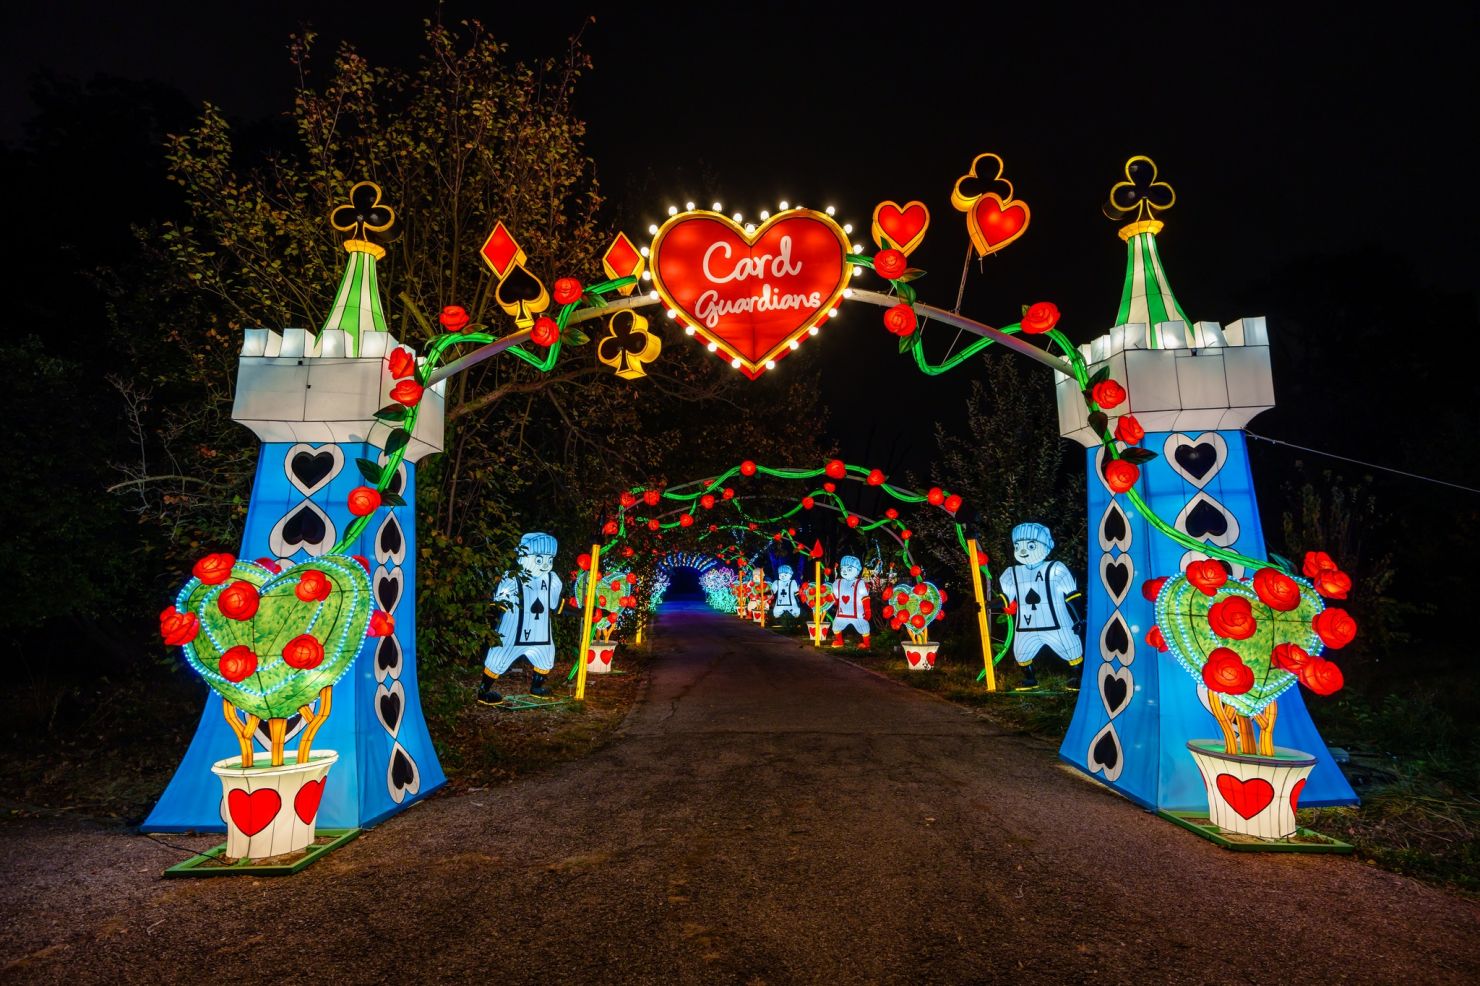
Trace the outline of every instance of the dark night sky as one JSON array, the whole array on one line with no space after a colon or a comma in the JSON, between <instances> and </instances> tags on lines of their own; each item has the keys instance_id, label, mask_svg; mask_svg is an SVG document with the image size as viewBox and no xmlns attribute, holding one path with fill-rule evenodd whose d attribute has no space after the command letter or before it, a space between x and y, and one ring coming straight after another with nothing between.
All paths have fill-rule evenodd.
<instances>
[{"instance_id":1,"label":"dark night sky","mask_svg":"<svg viewBox=\"0 0 1480 986\"><path fill-rule=\"evenodd\" d=\"M839 205L841 217L864 225L874 201L922 199L933 209L932 233L916 260L933 274L920 284L922 300L949 306L954 299L966 234L947 197L952 183L978 151L998 151L1035 220L1028 236L972 273L963 311L992 324L1012 321L1023 302L1056 300L1071 335L1083 341L1108 329L1118 301L1125 250L1098 207L1129 154L1148 153L1179 193L1161 241L1173 285L1193 318L1224 321L1264 311L1256 288L1282 265L1377 244L1414 265L1423 285L1458 296L1475 293L1477 212L1469 148L1475 137L1475 7L1408 4L1372 18L1335 4L1314 12L1222 5L1183 16L1147 5L1104 5L1100 12L983 5L978 15L926 4L807 7L792 4L628 5L602 10L584 38L596 64L579 99L605 192L623 203L635 235L671 201L717 199L750 215L779 201ZM419 19L436 9L427 3L256 3L238 6L229 21L212 5L56 3L6 11L7 57L0 66L0 138L20 137L27 77L39 68L85 78L95 73L160 78L246 122L283 109L293 80L283 43L300 22L311 20L328 43L351 37L374 60L405 60L418 50ZM840 320L853 327L810 349L846 372L825 375L835 415L851 416L860 405L843 391L896 399L903 410L926 397L925 380L907 381L872 308L860 308ZM590 8L543 2L519 13L500 3L449 3L443 19L477 16L524 56L558 53ZM634 188L659 188L657 199L634 201ZM930 395L960 394L959 379Z\"/></svg>"}]
</instances>

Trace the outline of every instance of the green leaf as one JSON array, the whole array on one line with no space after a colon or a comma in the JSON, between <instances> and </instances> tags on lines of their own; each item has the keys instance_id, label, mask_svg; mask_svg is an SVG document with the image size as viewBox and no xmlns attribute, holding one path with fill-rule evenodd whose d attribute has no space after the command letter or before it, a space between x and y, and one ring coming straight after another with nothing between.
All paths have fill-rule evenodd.
<instances>
[{"instance_id":1,"label":"green leaf","mask_svg":"<svg viewBox=\"0 0 1480 986\"><path fill-rule=\"evenodd\" d=\"M910 335L904 336L899 339L898 353L902 354L905 353L911 346L914 335L912 332Z\"/></svg>"},{"instance_id":2,"label":"green leaf","mask_svg":"<svg viewBox=\"0 0 1480 986\"><path fill-rule=\"evenodd\" d=\"M480 322L474 322L464 327L459 334L464 335L484 331L488 329L488 325Z\"/></svg>"},{"instance_id":3,"label":"green leaf","mask_svg":"<svg viewBox=\"0 0 1480 986\"><path fill-rule=\"evenodd\" d=\"M389 436L384 445L384 452L389 456L406 447L410 439L410 434L405 428L396 428Z\"/></svg>"},{"instance_id":4,"label":"green leaf","mask_svg":"<svg viewBox=\"0 0 1480 986\"><path fill-rule=\"evenodd\" d=\"M398 403L394 403L381 409L374 415L376 419L390 423L399 422L405 419L408 408Z\"/></svg>"},{"instance_id":5,"label":"green leaf","mask_svg":"<svg viewBox=\"0 0 1480 986\"><path fill-rule=\"evenodd\" d=\"M360 473L367 481L373 485L377 485L380 481L383 470L381 466L370 460L363 458L356 458L356 464Z\"/></svg>"},{"instance_id":6,"label":"green leaf","mask_svg":"<svg viewBox=\"0 0 1480 986\"><path fill-rule=\"evenodd\" d=\"M1093 387L1093 385L1108 379L1110 375L1110 364L1107 363L1094 373L1090 378L1090 386Z\"/></svg>"},{"instance_id":7,"label":"green leaf","mask_svg":"<svg viewBox=\"0 0 1480 986\"><path fill-rule=\"evenodd\" d=\"M407 504L402 496L389 490L383 490L381 493L382 504L392 507L405 507Z\"/></svg>"},{"instance_id":8,"label":"green leaf","mask_svg":"<svg viewBox=\"0 0 1480 986\"><path fill-rule=\"evenodd\" d=\"M1137 446L1131 446L1123 450L1120 455L1121 458L1135 465L1140 465L1153 460L1158 457L1157 453L1151 451Z\"/></svg>"},{"instance_id":9,"label":"green leaf","mask_svg":"<svg viewBox=\"0 0 1480 986\"><path fill-rule=\"evenodd\" d=\"M1030 309L1029 305L1025 304L1021 306L1021 316L1025 318Z\"/></svg>"},{"instance_id":10,"label":"green leaf","mask_svg":"<svg viewBox=\"0 0 1480 986\"><path fill-rule=\"evenodd\" d=\"M1270 553L1269 558L1273 563L1288 574L1292 575L1296 574L1296 569L1293 562L1285 556L1275 553Z\"/></svg>"},{"instance_id":11,"label":"green leaf","mask_svg":"<svg viewBox=\"0 0 1480 986\"><path fill-rule=\"evenodd\" d=\"M582 295L582 299L587 305L597 308L606 307L609 303L601 296L588 291Z\"/></svg>"},{"instance_id":12,"label":"green leaf","mask_svg":"<svg viewBox=\"0 0 1480 986\"><path fill-rule=\"evenodd\" d=\"M907 284L899 281L895 282L898 295L905 303L912 305L916 302L917 295L914 289Z\"/></svg>"},{"instance_id":13,"label":"green leaf","mask_svg":"<svg viewBox=\"0 0 1480 986\"><path fill-rule=\"evenodd\" d=\"M897 279L902 282L910 282L918 279L926 274L926 270L915 268L909 268Z\"/></svg>"},{"instance_id":14,"label":"green leaf","mask_svg":"<svg viewBox=\"0 0 1480 986\"><path fill-rule=\"evenodd\" d=\"M572 325L568 325L563 332L561 338L565 344L577 346L584 345L590 342L589 337L579 329Z\"/></svg>"},{"instance_id":15,"label":"green leaf","mask_svg":"<svg viewBox=\"0 0 1480 986\"><path fill-rule=\"evenodd\" d=\"M1090 414L1088 420L1089 426L1098 438L1103 435L1108 425L1108 415L1102 411L1097 411Z\"/></svg>"}]
</instances>

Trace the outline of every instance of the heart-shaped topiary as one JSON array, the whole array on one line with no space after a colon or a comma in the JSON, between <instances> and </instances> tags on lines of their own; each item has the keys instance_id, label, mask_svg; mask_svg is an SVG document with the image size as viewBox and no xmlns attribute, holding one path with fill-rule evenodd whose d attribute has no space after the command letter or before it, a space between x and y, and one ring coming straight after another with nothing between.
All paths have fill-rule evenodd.
<instances>
[{"instance_id":1,"label":"heart-shaped topiary","mask_svg":"<svg viewBox=\"0 0 1480 986\"><path fill-rule=\"evenodd\" d=\"M288 717L312 702L323 688L334 685L351 666L367 635L373 606L369 574L356 559L328 554L276 572L258 563L234 561L229 576L210 585L194 577L183 586L176 599L176 610L199 619L199 633L182 645L187 660L213 690L244 712L264 720Z\"/></svg>"},{"instance_id":2,"label":"heart-shaped topiary","mask_svg":"<svg viewBox=\"0 0 1480 986\"><path fill-rule=\"evenodd\" d=\"M592 628L605 634L615 631L623 611L634 606L633 585L635 580L629 580L628 574L619 570L600 572L600 579L595 588L595 601ZM584 606L589 571L580 571L575 577L573 590L578 606Z\"/></svg>"},{"instance_id":3,"label":"heart-shaped topiary","mask_svg":"<svg viewBox=\"0 0 1480 986\"><path fill-rule=\"evenodd\" d=\"M941 614L946 594L931 582L920 582L915 584L899 584L890 589L886 599L883 615L890 620L892 629L904 629L915 643L925 642L928 634L928 628Z\"/></svg>"},{"instance_id":4,"label":"heart-shaped topiary","mask_svg":"<svg viewBox=\"0 0 1480 986\"><path fill-rule=\"evenodd\" d=\"M1311 583L1263 568L1257 576L1230 580L1218 562L1198 563L1186 574L1166 579L1155 598L1156 626L1169 651L1196 680L1204 682L1240 715L1253 717L1302 679L1277 660L1276 649L1279 645L1295 645L1314 663L1325 646L1312 623L1325 607ZM1211 663L1229 665L1222 679ZM1241 669L1227 651L1237 656Z\"/></svg>"}]
</instances>

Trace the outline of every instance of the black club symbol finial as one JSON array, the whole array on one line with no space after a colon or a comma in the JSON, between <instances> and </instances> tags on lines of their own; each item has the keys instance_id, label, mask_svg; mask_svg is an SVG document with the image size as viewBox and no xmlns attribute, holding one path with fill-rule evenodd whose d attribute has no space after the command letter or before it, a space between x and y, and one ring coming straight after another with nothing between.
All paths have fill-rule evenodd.
<instances>
[{"instance_id":1,"label":"black club symbol finial","mask_svg":"<svg viewBox=\"0 0 1480 986\"><path fill-rule=\"evenodd\" d=\"M382 202L382 191L378 185L370 181L361 181L353 186L349 193L349 203L335 208L331 214L330 221L334 229L350 233L353 239L363 239L366 232L384 233L395 223L395 210Z\"/></svg>"},{"instance_id":2,"label":"black club symbol finial","mask_svg":"<svg viewBox=\"0 0 1480 986\"><path fill-rule=\"evenodd\" d=\"M1158 179L1157 165L1148 156L1136 155L1125 163L1125 180L1113 185L1103 211L1107 217L1117 221L1130 218L1134 221L1154 220L1156 214L1175 205L1175 194L1171 185Z\"/></svg>"}]
</instances>

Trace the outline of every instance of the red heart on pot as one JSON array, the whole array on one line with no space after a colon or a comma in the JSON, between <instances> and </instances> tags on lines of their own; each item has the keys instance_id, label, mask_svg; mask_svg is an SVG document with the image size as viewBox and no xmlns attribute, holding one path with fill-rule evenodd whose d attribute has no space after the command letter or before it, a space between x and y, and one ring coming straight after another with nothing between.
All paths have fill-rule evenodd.
<instances>
[{"instance_id":1,"label":"red heart on pot","mask_svg":"<svg viewBox=\"0 0 1480 986\"><path fill-rule=\"evenodd\" d=\"M281 807L281 798L277 791L272 789L263 789L249 793L242 789L232 789L227 796L227 807L232 822L244 835L251 837L267 827L277 815Z\"/></svg>"},{"instance_id":2,"label":"red heart on pot","mask_svg":"<svg viewBox=\"0 0 1480 986\"><path fill-rule=\"evenodd\" d=\"M1289 799L1292 812L1298 810L1298 802L1301 794L1306 783L1306 778L1301 778L1292 788Z\"/></svg>"},{"instance_id":3,"label":"red heart on pot","mask_svg":"<svg viewBox=\"0 0 1480 986\"><path fill-rule=\"evenodd\" d=\"M1233 810L1246 820L1253 818L1273 801L1274 791L1270 782L1262 778L1253 778L1246 780L1241 780L1229 774L1219 774L1216 779L1216 786L1220 794Z\"/></svg>"},{"instance_id":4,"label":"red heart on pot","mask_svg":"<svg viewBox=\"0 0 1480 986\"><path fill-rule=\"evenodd\" d=\"M886 242L907 255L913 251L923 239L929 224L929 213L927 207L919 201L911 201L902 207L895 202L887 200L876 205L873 216L873 239L883 249Z\"/></svg>"},{"instance_id":5,"label":"red heart on pot","mask_svg":"<svg viewBox=\"0 0 1480 986\"><path fill-rule=\"evenodd\" d=\"M294 797L294 810L301 821L306 824L311 824L319 808L323 794L326 778L322 778L317 781L311 781L303 785Z\"/></svg>"},{"instance_id":6,"label":"red heart on pot","mask_svg":"<svg viewBox=\"0 0 1480 986\"><path fill-rule=\"evenodd\" d=\"M714 342L727 358L740 359L740 368L753 379L764 371L766 361L779 359L790 351L789 344L828 316L849 281L848 240L840 227L824 214L795 208L772 217L749 234L733 220L715 213L686 213L669 220L653 239L650 259L654 286L667 306L679 312L684 322L696 326L700 340Z\"/></svg>"}]
</instances>

